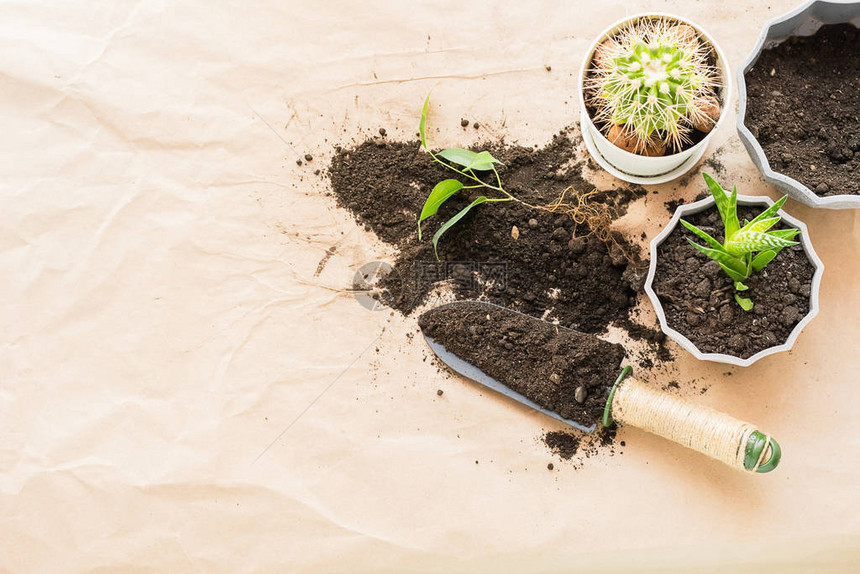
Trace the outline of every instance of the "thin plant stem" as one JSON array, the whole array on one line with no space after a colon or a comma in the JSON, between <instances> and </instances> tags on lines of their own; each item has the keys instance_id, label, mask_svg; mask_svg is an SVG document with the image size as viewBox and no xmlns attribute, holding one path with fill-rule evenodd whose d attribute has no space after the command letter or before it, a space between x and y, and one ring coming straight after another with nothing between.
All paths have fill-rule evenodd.
<instances>
[{"instance_id":1,"label":"thin plant stem","mask_svg":"<svg viewBox=\"0 0 860 574\"><path fill-rule=\"evenodd\" d=\"M487 184L472 173L467 173L449 164L438 159L436 155L432 153L429 149L425 148L428 152L434 161L447 168L468 178L481 184L482 187L485 187L506 193L501 187L498 187Z\"/></svg>"}]
</instances>

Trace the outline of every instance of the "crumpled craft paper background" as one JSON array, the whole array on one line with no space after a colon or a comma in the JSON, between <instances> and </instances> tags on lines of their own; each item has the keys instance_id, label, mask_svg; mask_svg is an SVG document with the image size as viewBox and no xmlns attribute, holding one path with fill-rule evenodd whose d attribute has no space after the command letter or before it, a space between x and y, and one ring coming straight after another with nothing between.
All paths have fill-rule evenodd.
<instances>
[{"instance_id":1,"label":"crumpled craft paper background","mask_svg":"<svg viewBox=\"0 0 860 574\"><path fill-rule=\"evenodd\" d=\"M815 211L790 201L786 209L806 222L826 269L819 316L805 329L792 352L766 358L747 370L696 362L679 352L676 378L711 385L699 401L755 422L779 438L785 453L782 466L770 475L746 476L634 429L621 429L625 454L591 459L579 470L549 454L539 435L560 425L436 370L411 318L363 308L346 290L361 264L393 257L393 251L363 230L328 195L324 169L335 145L357 142L385 127L392 139L414 137L422 98L435 86L431 125L435 145L467 145L485 136L538 145L578 118L576 79L582 54L594 35L618 18L648 9L679 13L703 25L721 44L733 67L743 62L765 21L790 9L795 2L412 2L60 2L5 2L0 9L0 117L0 298L0 570L8 572L206 572L525 571L848 572L860 559L860 386L856 385L860 260L858 211ZM716 134L709 153L725 166L724 178L749 194L777 195L757 173L729 122ZM620 227L651 239L670 218L663 202L701 192L695 177L687 187L664 184L633 206ZM460 129L461 116L481 123L480 131ZM308 152L315 158L300 168L295 161Z\"/></svg>"}]
</instances>

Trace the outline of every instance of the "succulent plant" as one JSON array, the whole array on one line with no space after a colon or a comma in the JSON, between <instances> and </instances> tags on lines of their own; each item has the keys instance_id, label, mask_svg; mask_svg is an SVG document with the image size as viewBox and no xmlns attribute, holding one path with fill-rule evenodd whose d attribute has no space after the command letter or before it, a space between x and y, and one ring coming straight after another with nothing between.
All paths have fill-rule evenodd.
<instances>
[{"instance_id":1,"label":"succulent plant","mask_svg":"<svg viewBox=\"0 0 860 574\"><path fill-rule=\"evenodd\" d=\"M763 270L778 254L783 248L799 244L794 239L801 231L795 228L768 231L781 220L778 212L789 196L784 196L753 219L741 225L737 213L737 189L735 185L729 195L709 174L702 174L713 197L724 227L724 242L721 243L701 229L683 219L679 220L683 226L705 242L708 246L703 246L688 238L689 243L696 249L719 264L724 271L734 282L735 291L741 292L749 289L744 283L753 273ZM746 312L753 308L753 301L735 293L735 300Z\"/></svg>"},{"instance_id":2,"label":"succulent plant","mask_svg":"<svg viewBox=\"0 0 860 574\"><path fill-rule=\"evenodd\" d=\"M691 141L690 136L693 129L709 133L720 117L720 104L715 94L719 84L717 69L710 63L711 48L699 39L699 35L691 26L661 17L639 19L628 24L596 47L586 85L586 94L589 106L597 110L594 118L608 139L625 150L643 155L663 155L668 148L678 152Z\"/></svg>"}]
</instances>

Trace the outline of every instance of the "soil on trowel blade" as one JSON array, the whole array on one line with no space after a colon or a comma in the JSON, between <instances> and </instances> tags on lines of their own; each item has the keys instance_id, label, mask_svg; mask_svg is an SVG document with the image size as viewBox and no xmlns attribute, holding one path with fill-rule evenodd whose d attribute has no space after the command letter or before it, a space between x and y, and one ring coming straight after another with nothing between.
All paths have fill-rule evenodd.
<instances>
[{"instance_id":1,"label":"soil on trowel blade","mask_svg":"<svg viewBox=\"0 0 860 574\"><path fill-rule=\"evenodd\" d=\"M743 311L734 299L733 282L716 263L692 247L687 240L694 236L679 224L659 248L657 267L653 286L664 308L668 325L683 334L704 353L724 353L746 359L764 349L784 343L796 325L809 312L809 300L814 269L800 245L784 248L763 271L754 274L744 283L750 288L742 294L754 302L752 311ZM684 218L723 242L723 231L718 212L716 208ZM763 208L738 207L739 220L752 220ZM788 229L787 225L781 222L773 229Z\"/></svg>"},{"instance_id":2,"label":"soil on trowel blade","mask_svg":"<svg viewBox=\"0 0 860 574\"><path fill-rule=\"evenodd\" d=\"M478 303L463 302L435 308L419 316L419 325L425 334L454 354L515 391L525 396L544 408L585 426L596 424L601 420L609 389L619 373L624 351L620 345L607 342L594 336L563 328L497 307Z\"/></svg>"},{"instance_id":3,"label":"soil on trowel blade","mask_svg":"<svg viewBox=\"0 0 860 574\"><path fill-rule=\"evenodd\" d=\"M748 102L746 124L760 143L772 168L797 180L821 197L845 194L860 195L860 180L856 175L860 167L860 52L860 30L850 24L822 26L813 36L790 38L777 46L762 52L754 67L746 75Z\"/></svg>"}]
</instances>

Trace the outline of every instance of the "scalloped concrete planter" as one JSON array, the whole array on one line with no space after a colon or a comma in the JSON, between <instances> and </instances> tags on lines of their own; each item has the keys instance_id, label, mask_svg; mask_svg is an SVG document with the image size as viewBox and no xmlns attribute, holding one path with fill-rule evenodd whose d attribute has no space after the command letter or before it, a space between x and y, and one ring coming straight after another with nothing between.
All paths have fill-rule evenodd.
<instances>
[{"instance_id":1,"label":"scalloped concrete planter","mask_svg":"<svg viewBox=\"0 0 860 574\"><path fill-rule=\"evenodd\" d=\"M791 36L806 36L814 34L824 24L851 23L860 28L860 2L842 2L813 0L789 13L769 21L764 27L754 49L738 72L739 106L737 125L739 135L753 161L768 182L772 184L794 199L809 206L834 209L853 208L860 208L860 195L841 195L826 197L820 197L807 187L794 179L772 169L760 144L745 125L747 99L745 75L754 65L763 50L773 47Z\"/></svg>"},{"instance_id":2,"label":"scalloped concrete planter","mask_svg":"<svg viewBox=\"0 0 860 574\"><path fill-rule=\"evenodd\" d=\"M677 226L681 217L701 212L713 207L715 203L712 196L693 203L684 205L678 207L669 223L658 236L653 239L650 245L650 264L645 286L645 290L657 314L662 331L668 336L699 359L731 364L746 367L767 356L778 352L790 350L802 330L819 312L819 292L821 279L824 269L824 265L815 252L808 236L807 228L804 223L781 210L778 213L786 223L801 230L800 242L807 257L815 269L812 281L809 305L809 311L793 329L786 341L782 344L765 349L746 359L720 353L703 353L685 336L668 325L662 304L653 288L653 282L656 271L658 248ZM760 205L766 208L774 203L770 198L762 196L744 196L738 195L738 206Z\"/></svg>"},{"instance_id":3,"label":"scalloped concrete planter","mask_svg":"<svg viewBox=\"0 0 860 574\"><path fill-rule=\"evenodd\" d=\"M695 23L674 14L657 12L648 12L626 17L609 26L596 37L586 52L581 65L578 85L581 108L580 122L583 139L590 154L600 166L615 177L634 184L657 184L667 182L682 176L695 166L703 156L712 137L726 117L731 105L731 75L727 60L719 46L703 28ZM697 31L701 38L713 47L720 72L722 105L721 116L713 128L700 142L688 149L681 152L659 157L648 157L628 152L616 146L607 139L594 124L589 115L585 105L584 88L586 73L590 67L594 52L598 44L629 22L650 17L664 17L689 25Z\"/></svg>"}]
</instances>

